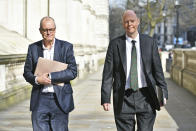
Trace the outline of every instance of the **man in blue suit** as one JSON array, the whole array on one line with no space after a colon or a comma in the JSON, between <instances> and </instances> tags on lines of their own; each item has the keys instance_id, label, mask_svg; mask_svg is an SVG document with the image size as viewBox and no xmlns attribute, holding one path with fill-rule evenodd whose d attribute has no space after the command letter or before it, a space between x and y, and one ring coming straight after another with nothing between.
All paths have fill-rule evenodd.
<instances>
[{"instance_id":1,"label":"man in blue suit","mask_svg":"<svg viewBox=\"0 0 196 131\"><path fill-rule=\"evenodd\" d=\"M23 75L26 81L30 83L33 86L31 95L30 108L32 112L32 123L34 131L68 131L68 120L69 112L74 109L74 105L72 93L72 89L70 81L77 77L77 67L73 51L73 45L65 41L59 40L55 38L56 28L55 22L53 18L49 17L43 17L40 22L40 27L39 29L43 39L34 43L29 46L25 64L24 69L24 73ZM39 56L44 58L61 62L68 64L67 69L61 71L49 73L44 74L40 76L35 76L34 74L37 63ZM64 86L59 86L53 83L64 83Z\"/></svg>"}]
</instances>

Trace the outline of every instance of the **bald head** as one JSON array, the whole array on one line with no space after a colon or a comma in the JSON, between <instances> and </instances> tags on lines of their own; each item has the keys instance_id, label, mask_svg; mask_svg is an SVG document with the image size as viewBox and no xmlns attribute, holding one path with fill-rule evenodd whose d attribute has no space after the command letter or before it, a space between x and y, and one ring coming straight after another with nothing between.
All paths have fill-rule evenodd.
<instances>
[{"instance_id":1,"label":"bald head","mask_svg":"<svg viewBox=\"0 0 196 131\"><path fill-rule=\"evenodd\" d=\"M123 14L122 18L123 26L125 30L127 35L132 38L135 38L137 36L138 32L138 28L140 21L136 14L133 10L126 10Z\"/></svg>"},{"instance_id":2,"label":"bald head","mask_svg":"<svg viewBox=\"0 0 196 131\"><path fill-rule=\"evenodd\" d=\"M122 19L124 23L124 19L128 16L131 16L133 18L139 19L138 18L134 10L126 10L123 14Z\"/></svg>"}]
</instances>

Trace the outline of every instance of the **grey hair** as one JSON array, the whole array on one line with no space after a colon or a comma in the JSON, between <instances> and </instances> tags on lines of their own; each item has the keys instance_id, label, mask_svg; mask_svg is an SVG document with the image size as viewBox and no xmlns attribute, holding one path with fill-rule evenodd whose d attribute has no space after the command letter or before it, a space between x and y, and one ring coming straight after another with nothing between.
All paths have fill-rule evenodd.
<instances>
[{"instance_id":1,"label":"grey hair","mask_svg":"<svg viewBox=\"0 0 196 131\"><path fill-rule=\"evenodd\" d=\"M43 17L40 21L40 29L42 29L42 22L45 20L52 20L54 23L56 29L56 26L55 21L52 17L48 16Z\"/></svg>"}]
</instances>

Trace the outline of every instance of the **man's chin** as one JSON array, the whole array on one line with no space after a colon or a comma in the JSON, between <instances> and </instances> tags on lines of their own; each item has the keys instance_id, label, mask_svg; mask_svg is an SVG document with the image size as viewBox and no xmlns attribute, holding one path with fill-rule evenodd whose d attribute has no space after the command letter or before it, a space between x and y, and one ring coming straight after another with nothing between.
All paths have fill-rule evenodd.
<instances>
[{"instance_id":1,"label":"man's chin","mask_svg":"<svg viewBox=\"0 0 196 131\"><path fill-rule=\"evenodd\" d=\"M55 39L45 39L43 40L47 42L51 42Z\"/></svg>"},{"instance_id":2,"label":"man's chin","mask_svg":"<svg viewBox=\"0 0 196 131\"><path fill-rule=\"evenodd\" d=\"M133 30L130 30L126 31L130 34L132 34L136 31L132 29Z\"/></svg>"},{"instance_id":3,"label":"man's chin","mask_svg":"<svg viewBox=\"0 0 196 131\"><path fill-rule=\"evenodd\" d=\"M128 35L133 35L135 33L133 32L127 32Z\"/></svg>"}]
</instances>

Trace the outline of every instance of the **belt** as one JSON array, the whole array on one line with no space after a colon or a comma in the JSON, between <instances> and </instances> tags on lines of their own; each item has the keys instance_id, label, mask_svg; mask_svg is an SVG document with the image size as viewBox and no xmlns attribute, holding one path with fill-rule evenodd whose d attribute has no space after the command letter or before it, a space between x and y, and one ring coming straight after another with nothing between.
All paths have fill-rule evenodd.
<instances>
[{"instance_id":1,"label":"belt","mask_svg":"<svg viewBox=\"0 0 196 131\"><path fill-rule=\"evenodd\" d=\"M53 92L41 92L41 95L51 96L56 94Z\"/></svg>"},{"instance_id":2,"label":"belt","mask_svg":"<svg viewBox=\"0 0 196 131\"><path fill-rule=\"evenodd\" d=\"M126 90L124 91L129 91L136 92L137 91L144 90L148 87L141 87L143 88L139 88L135 91L131 88L129 88Z\"/></svg>"},{"instance_id":3,"label":"belt","mask_svg":"<svg viewBox=\"0 0 196 131\"><path fill-rule=\"evenodd\" d=\"M125 96L129 96L133 93L140 91L146 90L148 88L146 87L141 87L143 88L138 88L135 92L134 90L130 88L126 90L125 91Z\"/></svg>"}]
</instances>

